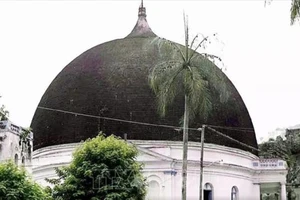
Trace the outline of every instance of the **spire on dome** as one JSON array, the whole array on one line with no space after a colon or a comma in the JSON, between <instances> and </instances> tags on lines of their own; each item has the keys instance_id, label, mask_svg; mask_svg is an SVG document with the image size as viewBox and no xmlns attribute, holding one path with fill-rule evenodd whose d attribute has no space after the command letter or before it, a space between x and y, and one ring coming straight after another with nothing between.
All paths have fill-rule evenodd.
<instances>
[{"instance_id":1,"label":"spire on dome","mask_svg":"<svg viewBox=\"0 0 300 200\"><path fill-rule=\"evenodd\" d=\"M146 9L143 4L143 0L141 0L141 4L138 11L138 20L135 26L132 31L126 38L137 37L156 37L156 34L154 33L153 32L149 26L147 21L146 18Z\"/></svg>"},{"instance_id":2,"label":"spire on dome","mask_svg":"<svg viewBox=\"0 0 300 200\"><path fill-rule=\"evenodd\" d=\"M138 16L141 17L141 16L146 17L146 9L143 5L143 0L141 0L141 4L139 8L139 11Z\"/></svg>"}]
</instances>

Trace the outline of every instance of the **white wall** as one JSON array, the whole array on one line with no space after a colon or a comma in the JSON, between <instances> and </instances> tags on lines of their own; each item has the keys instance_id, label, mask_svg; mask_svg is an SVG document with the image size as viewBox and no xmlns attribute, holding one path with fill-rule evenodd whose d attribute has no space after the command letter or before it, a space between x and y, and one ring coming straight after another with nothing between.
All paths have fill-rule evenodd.
<instances>
[{"instance_id":1,"label":"white wall","mask_svg":"<svg viewBox=\"0 0 300 200\"><path fill-rule=\"evenodd\" d=\"M25 166L26 170L30 173L31 173L31 156L28 151L28 147L25 147L23 151L22 152L22 147L19 143L20 139L20 135L22 131L22 128L12 123L8 120L9 121L0 121L0 144L1 148L0 149L0 161L3 162L10 160L12 160L16 162L16 164ZM32 151L32 140L30 141L31 147L31 153ZM24 163L22 163L22 159L24 159Z\"/></svg>"},{"instance_id":2,"label":"white wall","mask_svg":"<svg viewBox=\"0 0 300 200\"><path fill-rule=\"evenodd\" d=\"M205 144L204 153L204 171L203 186L206 182L211 183L214 189L213 196L215 200L230 199L232 186L236 186L239 191L239 199L244 200L259 200L260 195L260 191L258 183L261 179L268 183L268 177L273 177L271 181L279 182L285 179L285 174L286 170L282 167L277 167L265 169L259 166L253 167L253 161L258 161L258 157L250 153L237 149L211 144ZM179 142L153 141L130 141L136 144L140 152L137 160L144 163L144 175L150 184L149 191L154 192L148 194L147 198L156 200L163 199L180 199L181 193L181 188L182 144ZM78 144L71 144L59 145L42 148L33 152L33 176L35 180L43 185L48 184L43 180L46 178L53 178L55 175L53 168L57 166L62 166L68 164L72 159L71 155ZM198 199L199 193L199 169L200 145L197 143L189 143L189 155L187 192L189 200ZM223 164L215 161L223 159Z\"/></svg>"}]
</instances>

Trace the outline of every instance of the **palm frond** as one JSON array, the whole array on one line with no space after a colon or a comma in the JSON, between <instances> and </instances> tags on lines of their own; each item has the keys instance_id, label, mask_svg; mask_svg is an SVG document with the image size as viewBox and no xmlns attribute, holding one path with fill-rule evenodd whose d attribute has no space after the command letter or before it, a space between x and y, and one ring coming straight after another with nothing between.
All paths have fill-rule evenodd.
<instances>
[{"instance_id":1,"label":"palm frond","mask_svg":"<svg viewBox=\"0 0 300 200\"><path fill-rule=\"evenodd\" d=\"M159 64L155 66L149 76L150 84L150 85L152 89L154 88L151 86L155 86L155 85L159 86L159 84L155 84L154 82L156 82L160 83L166 81L165 78L170 77L174 69L177 68L183 64L181 62L173 61L168 61ZM154 91L155 93L158 91Z\"/></svg>"},{"instance_id":2,"label":"palm frond","mask_svg":"<svg viewBox=\"0 0 300 200\"><path fill-rule=\"evenodd\" d=\"M179 60L184 61L188 60L187 59L184 54L183 52L183 48L181 48L174 42L168 40L164 40L165 44L166 44L176 50L177 54L178 52L180 56Z\"/></svg>"},{"instance_id":3,"label":"palm frond","mask_svg":"<svg viewBox=\"0 0 300 200\"><path fill-rule=\"evenodd\" d=\"M202 53L202 55L206 57L208 59L212 61L217 60L221 61L223 60L219 57L215 55L206 53Z\"/></svg>"},{"instance_id":4,"label":"palm frond","mask_svg":"<svg viewBox=\"0 0 300 200\"><path fill-rule=\"evenodd\" d=\"M207 81L205 81L199 72L195 67L189 67L190 70L185 72L184 82L185 88L185 92L188 97L188 102L190 113L190 119L192 120L196 114L201 113L201 114L205 119L208 117L210 110L211 112L212 106L211 99Z\"/></svg>"},{"instance_id":5,"label":"palm frond","mask_svg":"<svg viewBox=\"0 0 300 200\"><path fill-rule=\"evenodd\" d=\"M177 60L167 60L169 61L164 61L159 63L153 68L152 73L152 74L157 76L160 75L161 75L166 72L167 69L170 68L174 67L175 65L179 65L183 63Z\"/></svg>"},{"instance_id":6,"label":"palm frond","mask_svg":"<svg viewBox=\"0 0 300 200\"><path fill-rule=\"evenodd\" d=\"M222 71L218 68L209 60L205 57L202 56L198 54L195 58L190 64L198 70L202 77L208 81L210 86L216 90L219 94L220 101L223 103L227 102L231 94L229 89L228 88L228 84L226 84L226 75L224 75Z\"/></svg>"},{"instance_id":7,"label":"palm frond","mask_svg":"<svg viewBox=\"0 0 300 200\"><path fill-rule=\"evenodd\" d=\"M187 60L182 51L177 44L176 44L172 42L170 42L171 45L175 47L178 53L180 53L182 61L186 61Z\"/></svg>"},{"instance_id":8,"label":"palm frond","mask_svg":"<svg viewBox=\"0 0 300 200\"><path fill-rule=\"evenodd\" d=\"M199 35L197 34L193 39L191 43L190 48L192 49L195 42Z\"/></svg>"},{"instance_id":9,"label":"palm frond","mask_svg":"<svg viewBox=\"0 0 300 200\"><path fill-rule=\"evenodd\" d=\"M202 39L202 40L196 47L193 51L191 55L188 60L189 60L189 62L193 59L195 54L197 51L201 46L204 42L206 42L209 36L205 37Z\"/></svg>"},{"instance_id":10,"label":"palm frond","mask_svg":"<svg viewBox=\"0 0 300 200\"><path fill-rule=\"evenodd\" d=\"M291 17L290 15L291 21L291 25L293 25L296 19L299 18L300 18L300 0L292 0L291 11Z\"/></svg>"},{"instance_id":11,"label":"palm frond","mask_svg":"<svg viewBox=\"0 0 300 200\"><path fill-rule=\"evenodd\" d=\"M172 103L174 99L178 92L178 88L180 81L180 74L183 70L182 65L181 63L176 62L171 65L167 67L165 66L155 66L149 78L150 80L150 86L154 92L157 98L158 104L158 110L161 115L161 116L165 116L167 107Z\"/></svg>"}]
</instances>

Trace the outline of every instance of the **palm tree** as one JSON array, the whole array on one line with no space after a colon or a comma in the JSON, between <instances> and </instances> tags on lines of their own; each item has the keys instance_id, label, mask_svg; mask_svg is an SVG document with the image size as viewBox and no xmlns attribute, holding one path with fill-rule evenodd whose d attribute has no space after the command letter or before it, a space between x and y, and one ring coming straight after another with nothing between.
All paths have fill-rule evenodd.
<instances>
[{"instance_id":1,"label":"palm tree","mask_svg":"<svg viewBox=\"0 0 300 200\"><path fill-rule=\"evenodd\" d=\"M186 200L187 167L188 139L188 134L189 120L192 120L195 115L201 113L205 120L212 108L211 98L207 80L203 77L203 67L194 64L198 62L191 62L195 59L201 59L207 61L207 58L218 59L218 57L207 54L200 54L196 51L208 40L208 37L204 37L194 50L189 48L189 32L188 23L186 18L184 15L185 44L184 48L179 46L176 43L168 42L177 50L179 58L175 60L165 62L154 67L150 76L150 86L156 95L158 103L158 109L161 116L165 116L167 108L172 103L174 99L181 90L184 94L183 134L183 154L182 177L182 200ZM192 41L190 46L193 47L193 46L198 36L198 34ZM217 90L226 91L223 83L222 88ZM223 94L223 99L228 96Z\"/></svg>"}]
</instances>

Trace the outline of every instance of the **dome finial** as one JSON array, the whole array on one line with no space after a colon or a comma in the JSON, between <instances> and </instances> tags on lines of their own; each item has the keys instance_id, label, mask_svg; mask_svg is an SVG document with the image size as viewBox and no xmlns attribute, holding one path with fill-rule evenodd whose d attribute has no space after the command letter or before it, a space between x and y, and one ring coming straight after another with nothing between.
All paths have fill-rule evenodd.
<instances>
[{"instance_id":1,"label":"dome finial","mask_svg":"<svg viewBox=\"0 0 300 200\"><path fill-rule=\"evenodd\" d=\"M135 26L132 31L127 37L127 38L134 37L156 37L156 33L155 35L149 26L146 19L146 9L143 5L143 0L141 0L141 4L139 7L138 16L138 20Z\"/></svg>"},{"instance_id":2,"label":"dome finial","mask_svg":"<svg viewBox=\"0 0 300 200\"><path fill-rule=\"evenodd\" d=\"M138 16L141 17L141 16L146 17L146 9L143 5L143 0L141 0L141 4L139 8Z\"/></svg>"}]
</instances>

